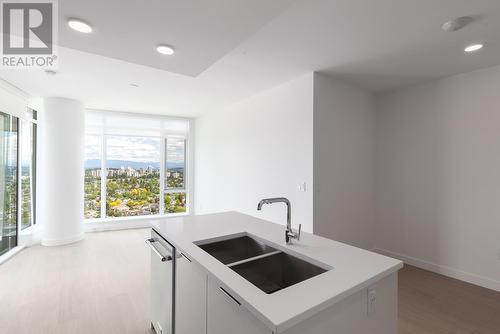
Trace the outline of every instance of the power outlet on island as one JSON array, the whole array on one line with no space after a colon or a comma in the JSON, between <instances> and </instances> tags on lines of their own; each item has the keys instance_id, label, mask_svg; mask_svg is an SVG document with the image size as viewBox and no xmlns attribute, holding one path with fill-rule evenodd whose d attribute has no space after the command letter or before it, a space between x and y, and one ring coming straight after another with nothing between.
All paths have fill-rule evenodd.
<instances>
[{"instance_id":1,"label":"power outlet on island","mask_svg":"<svg viewBox=\"0 0 500 334\"><path fill-rule=\"evenodd\" d=\"M376 301L376 292L374 287L370 287L372 288L368 288L367 293L367 315L370 316L374 314L375 313Z\"/></svg>"},{"instance_id":2,"label":"power outlet on island","mask_svg":"<svg viewBox=\"0 0 500 334\"><path fill-rule=\"evenodd\" d=\"M298 188L299 191L302 192L306 192L307 188L306 190L306 182L301 182L303 183L299 183Z\"/></svg>"}]
</instances>

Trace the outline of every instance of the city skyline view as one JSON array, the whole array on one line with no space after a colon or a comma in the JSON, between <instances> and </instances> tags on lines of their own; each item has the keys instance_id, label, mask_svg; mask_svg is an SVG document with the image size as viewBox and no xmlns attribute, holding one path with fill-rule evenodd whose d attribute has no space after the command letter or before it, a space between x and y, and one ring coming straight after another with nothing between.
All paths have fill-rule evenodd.
<instances>
[{"instance_id":1,"label":"city skyline view","mask_svg":"<svg viewBox=\"0 0 500 334\"><path fill-rule=\"evenodd\" d=\"M85 170L85 189L84 212L85 218L92 218L134 216L159 214L162 208L164 213L181 213L186 211L187 194L184 190L185 154L185 138L170 137L166 138L166 167L164 181L160 180L161 154L161 138L152 137L116 136L105 136L105 142L106 148L104 157L102 150L102 137L88 135L86 139L84 164ZM102 158L106 163L106 191L102 202L101 185L103 181ZM160 190L161 181L167 191L161 197ZM106 212L102 212L105 203Z\"/></svg>"},{"instance_id":2,"label":"city skyline view","mask_svg":"<svg viewBox=\"0 0 500 334\"><path fill-rule=\"evenodd\" d=\"M134 161L128 160L107 160L106 165L108 169L115 169L131 167L135 169L144 169L150 167L154 169L160 169L160 163L151 161L141 162ZM101 159L86 159L84 162L85 169L101 169ZM167 169L180 169L184 168L184 162L167 162Z\"/></svg>"}]
</instances>

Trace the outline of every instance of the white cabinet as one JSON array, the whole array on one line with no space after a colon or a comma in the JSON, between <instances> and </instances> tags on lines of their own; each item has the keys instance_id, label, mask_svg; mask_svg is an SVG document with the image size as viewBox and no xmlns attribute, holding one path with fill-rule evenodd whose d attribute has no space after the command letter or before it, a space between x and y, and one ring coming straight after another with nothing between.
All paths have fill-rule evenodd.
<instances>
[{"instance_id":1,"label":"white cabinet","mask_svg":"<svg viewBox=\"0 0 500 334\"><path fill-rule=\"evenodd\" d=\"M151 325L155 330L156 334L172 334L173 284L173 247L153 231L152 238L148 240L151 250L151 295L150 299Z\"/></svg>"},{"instance_id":2,"label":"white cabinet","mask_svg":"<svg viewBox=\"0 0 500 334\"><path fill-rule=\"evenodd\" d=\"M207 323L207 334L272 334L271 330L264 326L264 324L257 319L235 298L222 287L213 279L209 277L208 282Z\"/></svg>"},{"instance_id":3,"label":"white cabinet","mask_svg":"<svg viewBox=\"0 0 500 334\"><path fill-rule=\"evenodd\" d=\"M177 253L182 255L176 257L176 281L175 292L176 296L175 311L175 334L206 334L206 313L207 283L207 274L196 264L191 262L188 257L183 256L181 252Z\"/></svg>"}]
</instances>

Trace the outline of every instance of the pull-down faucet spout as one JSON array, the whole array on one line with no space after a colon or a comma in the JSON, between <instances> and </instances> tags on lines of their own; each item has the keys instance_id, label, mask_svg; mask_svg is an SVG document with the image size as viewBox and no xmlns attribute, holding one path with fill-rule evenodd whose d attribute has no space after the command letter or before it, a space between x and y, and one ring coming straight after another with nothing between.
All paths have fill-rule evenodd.
<instances>
[{"instance_id":1,"label":"pull-down faucet spout","mask_svg":"<svg viewBox=\"0 0 500 334\"><path fill-rule=\"evenodd\" d=\"M291 205L290 201L286 198L282 197L276 198L269 198L263 199L259 202L257 206L257 210L261 210L263 205L266 204L280 203L285 203L287 207L287 222L285 234L285 239L287 244L292 244L291 239L295 239L299 240L301 232L301 224L299 224L299 231L295 233L292 229L291 224Z\"/></svg>"}]
</instances>

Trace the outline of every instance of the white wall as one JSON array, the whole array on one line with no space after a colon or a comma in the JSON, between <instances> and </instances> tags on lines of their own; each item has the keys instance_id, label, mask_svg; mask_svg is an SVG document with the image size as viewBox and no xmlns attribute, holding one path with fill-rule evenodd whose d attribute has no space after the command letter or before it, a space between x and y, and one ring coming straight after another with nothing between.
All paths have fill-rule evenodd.
<instances>
[{"instance_id":1,"label":"white wall","mask_svg":"<svg viewBox=\"0 0 500 334\"><path fill-rule=\"evenodd\" d=\"M448 78L381 97L378 108L377 191L377 247L417 265L478 284L500 290L500 66Z\"/></svg>"},{"instance_id":2,"label":"white wall","mask_svg":"<svg viewBox=\"0 0 500 334\"><path fill-rule=\"evenodd\" d=\"M4 112L17 117L24 117L26 112L29 101L30 96L24 92L12 85L6 81L0 78L0 112Z\"/></svg>"},{"instance_id":3,"label":"white wall","mask_svg":"<svg viewBox=\"0 0 500 334\"><path fill-rule=\"evenodd\" d=\"M368 249L373 248L374 216L374 170L375 128L374 97L369 93L363 90L341 82L322 74L316 73L314 77L314 232L319 235Z\"/></svg>"},{"instance_id":4,"label":"white wall","mask_svg":"<svg viewBox=\"0 0 500 334\"><path fill-rule=\"evenodd\" d=\"M196 119L195 197L196 195L196 214L213 212L235 210L283 224L286 224L286 213L284 205L278 204L264 206L261 212L256 210L258 201L263 198L281 196L289 198L292 204L292 225L296 228L300 222L305 231L312 231L313 216L312 212L313 150L313 75L309 74L249 98L224 110ZM298 184L306 181L307 192L299 192Z\"/></svg>"}]
</instances>

